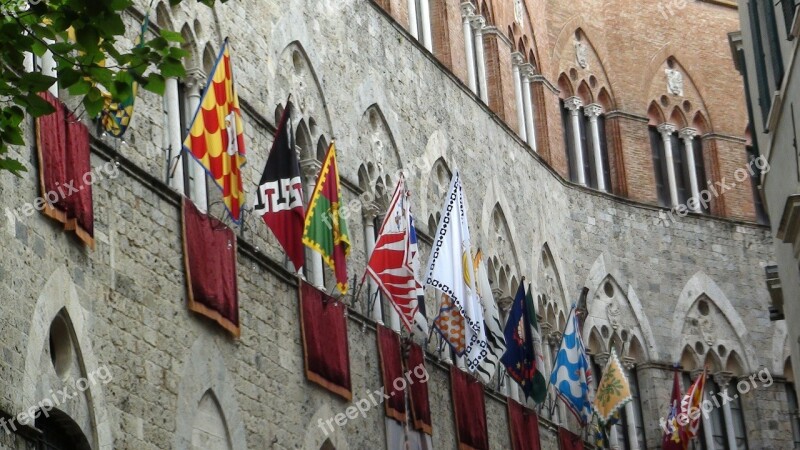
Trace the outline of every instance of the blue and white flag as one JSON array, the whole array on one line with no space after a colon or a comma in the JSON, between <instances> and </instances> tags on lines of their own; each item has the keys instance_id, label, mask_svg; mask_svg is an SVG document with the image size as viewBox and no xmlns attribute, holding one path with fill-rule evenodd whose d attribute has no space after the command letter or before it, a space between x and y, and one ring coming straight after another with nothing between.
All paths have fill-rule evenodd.
<instances>
[{"instance_id":1,"label":"blue and white flag","mask_svg":"<svg viewBox=\"0 0 800 450\"><path fill-rule=\"evenodd\" d=\"M590 388L592 381L592 370L580 333L580 328L574 305L567 320L562 342L556 358L550 380L558 395L584 427L592 417L592 402Z\"/></svg>"}]
</instances>

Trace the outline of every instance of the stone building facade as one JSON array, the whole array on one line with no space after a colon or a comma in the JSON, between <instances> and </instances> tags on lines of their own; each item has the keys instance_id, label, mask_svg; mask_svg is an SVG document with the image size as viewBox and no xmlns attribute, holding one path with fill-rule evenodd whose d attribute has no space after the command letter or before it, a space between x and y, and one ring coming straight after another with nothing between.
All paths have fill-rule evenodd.
<instances>
[{"instance_id":1,"label":"stone building facade","mask_svg":"<svg viewBox=\"0 0 800 450\"><path fill-rule=\"evenodd\" d=\"M0 224L6 248L0 263L1 320L0 411L15 417L67 389L74 394L36 428L49 427L64 448L121 449L387 449L387 420L378 408L327 435L317 423L344 411L348 404L305 380L297 303L297 283L276 240L258 218L248 217L239 232L238 279L242 336L236 341L217 326L187 311L181 237L181 192L222 217L217 191L190 163L169 171L191 106L196 104L224 37L230 37L247 141L246 189L253 194L289 93L295 108L293 121L306 184L312 184L326 147L335 138L353 249L349 264L351 276L362 274L376 219L384 211L395 174L402 169L411 185L425 262L449 177L456 168L464 175L473 239L486 255L497 302L506 309L522 277L533 286L546 349L555 347L569 311L584 286L589 289L583 335L594 362L600 367L614 347L639 391L612 439L620 449L660 449L660 418L666 415L676 361L688 380L707 365L714 391L743 392L737 401L716 407L705 420L701 448L791 448L797 444L794 386L786 320L771 321L763 269L775 261L769 229L759 222L749 171L746 108L725 35L739 28L737 10L723 1L672 2L518 0L469 2L442 0L347 0L336 2L235 0L209 8L189 2L173 8L161 1L151 13L153 27L181 31L189 54L185 80L168 80L166 97L140 91L127 143L94 136L91 161L107 175L93 184L96 249L88 250L46 217L23 205L39 197L35 137L31 128L27 146L14 149L30 170L29 177L0 179ZM364 297L349 300L350 363L355 397L381 387L375 336L375 319L397 326L387 306L369 312ZM427 350L434 449L456 448L447 359L432 342ZM519 395L508 383L486 387L486 411L491 449L510 449L505 397ZM562 405L540 415L542 449L555 449L558 425L580 431ZM18 425L0 433L0 447L22 449L36 438L36 429ZM131 46L148 2L142 1L126 16ZM329 281L315 263L308 278ZM716 185L707 206L696 200ZM430 292L426 311L435 312L436 301ZM84 389L75 389L75 380L88 379Z\"/></svg>"},{"instance_id":2,"label":"stone building facade","mask_svg":"<svg viewBox=\"0 0 800 450\"><path fill-rule=\"evenodd\" d=\"M800 32L800 17L797 12L799 3L795 1L786 1L772 7L752 2L739 2L741 31L730 34L731 47L738 69L746 79L745 92L752 123L752 145L769 160L771 166L781 168L763 175L760 188L768 210L775 240L776 263L768 272L773 313L786 318L787 323L796 323L800 318L800 272L798 268L798 243L796 205L799 198L797 194L800 177L800 166L798 162L798 134L800 129L796 111L800 106L800 61L797 57ZM797 326L789 328L789 341L795 361L800 356L800 331ZM795 382L800 379L800 373L795 373Z\"/></svg>"}]
</instances>

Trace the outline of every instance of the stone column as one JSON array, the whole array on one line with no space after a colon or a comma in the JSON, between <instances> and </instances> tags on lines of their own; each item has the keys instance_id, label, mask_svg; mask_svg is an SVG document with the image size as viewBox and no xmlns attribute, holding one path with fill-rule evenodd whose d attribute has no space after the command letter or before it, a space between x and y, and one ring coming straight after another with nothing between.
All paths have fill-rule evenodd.
<instances>
[{"instance_id":1,"label":"stone column","mask_svg":"<svg viewBox=\"0 0 800 450\"><path fill-rule=\"evenodd\" d=\"M520 67L523 82L522 89L525 118L525 122L527 141L530 147L535 151L537 151L536 139L536 133L534 123L534 110L532 101L531 86L534 75L533 64L527 63Z\"/></svg>"},{"instance_id":2,"label":"stone column","mask_svg":"<svg viewBox=\"0 0 800 450\"><path fill-rule=\"evenodd\" d=\"M634 405L634 401L628 402L625 406L625 410L628 442L630 450L640 450L639 445L637 429L637 421L639 418ZM626 375L630 384L633 376L632 371L635 367L635 360L630 357L622 357L621 362L626 372Z\"/></svg>"},{"instance_id":3,"label":"stone column","mask_svg":"<svg viewBox=\"0 0 800 450\"><path fill-rule=\"evenodd\" d=\"M310 274L307 272L307 281L321 290L325 291L323 272L323 263L321 255L314 251L307 249L307 265L310 265ZM315 159L311 158L300 161L301 169L306 179L306 197L310 202L316 183L316 178L321 168L321 163Z\"/></svg>"},{"instance_id":4,"label":"stone column","mask_svg":"<svg viewBox=\"0 0 800 450\"><path fill-rule=\"evenodd\" d=\"M488 89L486 77L486 72L485 55L483 37L483 29L485 26L486 20L481 16L473 16L471 23L474 30L475 41L474 45L476 58L478 87L480 91L479 94L484 103L488 104Z\"/></svg>"},{"instance_id":5,"label":"stone column","mask_svg":"<svg viewBox=\"0 0 800 450\"><path fill-rule=\"evenodd\" d=\"M552 351L558 351L562 338L562 333L558 331L553 331L548 336L548 341L550 352L547 353L550 360L550 370L551 373L556 362L552 359ZM558 413L558 418L551 418L552 421L562 425L566 424L566 412L562 407L557 407ZM555 389L551 385L551 392L553 395L553 401L557 403L559 400L555 393Z\"/></svg>"},{"instance_id":6,"label":"stone column","mask_svg":"<svg viewBox=\"0 0 800 450\"><path fill-rule=\"evenodd\" d=\"M205 168L196 160L187 154L183 156L188 158L192 182L190 186L191 193L191 197L197 207L203 212L207 212L207 182ZM200 106L202 90L205 85L206 77L203 71L199 69L192 69L188 71L186 79L186 86L188 98L188 105L187 117L191 120Z\"/></svg>"},{"instance_id":7,"label":"stone column","mask_svg":"<svg viewBox=\"0 0 800 450\"><path fill-rule=\"evenodd\" d=\"M408 0L408 7L409 29L410 34L416 39L419 40L419 35L417 17L417 0Z\"/></svg>"},{"instance_id":8,"label":"stone column","mask_svg":"<svg viewBox=\"0 0 800 450\"><path fill-rule=\"evenodd\" d=\"M423 46L429 51L433 52L431 33L430 8L429 4L429 0L420 0L420 4L422 25L422 29L421 33Z\"/></svg>"},{"instance_id":9,"label":"stone column","mask_svg":"<svg viewBox=\"0 0 800 450\"><path fill-rule=\"evenodd\" d=\"M23 65L24 69L25 72L30 73L34 72L35 69L34 56L32 52L24 52L24 61Z\"/></svg>"},{"instance_id":10,"label":"stone column","mask_svg":"<svg viewBox=\"0 0 800 450\"><path fill-rule=\"evenodd\" d=\"M580 131L580 109L583 105L582 99L573 96L565 100L565 105L571 114L571 132L573 137L574 145L572 157L574 160L578 184L586 186L586 182L584 169L583 152Z\"/></svg>"},{"instance_id":11,"label":"stone column","mask_svg":"<svg viewBox=\"0 0 800 450\"><path fill-rule=\"evenodd\" d=\"M461 3L461 11L463 20L462 24L464 37L466 59L468 80L468 86L473 93L478 94L477 76L475 70L475 58L473 45L474 43L473 38L472 27L470 21L475 11L474 6L469 2Z\"/></svg>"},{"instance_id":12,"label":"stone column","mask_svg":"<svg viewBox=\"0 0 800 450\"><path fill-rule=\"evenodd\" d=\"M659 126L658 129L662 136L665 154L666 163L670 196L670 206L675 208L679 204L674 163L674 157L672 151L671 136L676 130L676 126L666 123Z\"/></svg>"},{"instance_id":13,"label":"stone column","mask_svg":"<svg viewBox=\"0 0 800 450\"><path fill-rule=\"evenodd\" d=\"M736 448L736 436L733 424L732 414L730 404L727 402L721 402L725 421L725 425L728 445L729 448ZM731 372L722 371L714 374L714 380L720 388L721 392L727 394L729 384L733 376Z\"/></svg>"},{"instance_id":14,"label":"stone column","mask_svg":"<svg viewBox=\"0 0 800 450\"><path fill-rule=\"evenodd\" d=\"M603 112L602 106L598 104L592 104L585 107L584 114L589 118L590 126L590 130L592 137L592 151L595 168L595 174L597 181L597 189L604 192L608 190L605 181L603 170L602 148L600 140L600 134L598 118Z\"/></svg>"},{"instance_id":15,"label":"stone column","mask_svg":"<svg viewBox=\"0 0 800 450\"><path fill-rule=\"evenodd\" d=\"M401 323L399 315L397 311L394 307L389 307L389 313L390 325L391 329L399 333L401 329Z\"/></svg>"},{"instance_id":16,"label":"stone column","mask_svg":"<svg viewBox=\"0 0 800 450\"><path fill-rule=\"evenodd\" d=\"M188 156L182 155L183 135L180 120L180 107L178 81L175 77L166 79L165 90L165 98L167 114L169 142L168 152L169 157L168 169L170 178L169 182L170 186L181 194L185 194L185 190L183 164L181 159Z\"/></svg>"},{"instance_id":17,"label":"stone column","mask_svg":"<svg viewBox=\"0 0 800 450\"><path fill-rule=\"evenodd\" d=\"M370 258L374 250L376 242L374 222L378 214L378 206L373 202L363 204L362 208L364 219L364 227L367 261ZM372 319L378 323L383 325L382 310L382 306L380 298L376 298L373 306L370 312ZM371 277L367 277L368 280L367 291L368 298L371 302L378 288L374 281Z\"/></svg>"},{"instance_id":18,"label":"stone column","mask_svg":"<svg viewBox=\"0 0 800 450\"><path fill-rule=\"evenodd\" d=\"M700 199L699 188L696 169L696 164L693 145L693 141L697 134L697 130L692 128L685 128L680 131L680 137L684 143L684 150L689 172L689 178L692 198L696 200L688 203L689 208L695 212L700 212Z\"/></svg>"},{"instance_id":19,"label":"stone column","mask_svg":"<svg viewBox=\"0 0 800 450\"><path fill-rule=\"evenodd\" d=\"M522 140L527 141L524 104L522 89L522 85L520 67L523 64L524 58L522 54L518 52L511 53L512 65L512 76L514 84L514 89L516 105L518 125L518 133Z\"/></svg>"}]
</instances>

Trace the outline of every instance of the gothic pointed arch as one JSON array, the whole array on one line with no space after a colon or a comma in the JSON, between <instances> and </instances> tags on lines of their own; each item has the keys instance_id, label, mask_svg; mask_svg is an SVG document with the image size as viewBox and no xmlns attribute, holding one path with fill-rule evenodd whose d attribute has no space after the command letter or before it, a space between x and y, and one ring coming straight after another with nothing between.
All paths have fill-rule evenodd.
<instances>
[{"instance_id":1,"label":"gothic pointed arch","mask_svg":"<svg viewBox=\"0 0 800 450\"><path fill-rule=\"evenodd\" d=\"M170 9L166 1L161 1L156 7L155 21L158 26L162 29L171 30L175 29Z\"/></svg>"},{"instance_id":2,"label":"gothic pointed arch","mask_svg":"<svg viewBox=\"0 0 800 450\"><path fill-rule=\"evenodd\" d=\"M487 184L486 191L482 202L480 228L483 235L481 245L487 245L486 251L496 250L490 253L484 253L488 256L501 256L503 261L514 266L517 273L525 273L527 269L525 261L520 258L517 249L518 231L514 217L506 214L507 211L514 211L502 187L496 178L491 178ZM502 249L493 245L498 238L506 241L511 244ZM528 227L527 231L534 233L533 227Z\"/></svg>"},{"instance_id":3,"label":"gothic pointed arch","mask_svg":"<svg viewBox=\"0 0 800 450\"><path fill-rule=\"evenodd\" d=\"M599 329L606 349L614 348L619 356L632 358L637 363L642 363L655 358L657 355L650 355L649 349L650 345L643 347L641 342L649 342L652 338L652 332L646 319L641 321L626 291L613 276L607 275L596 285L590 285L590 294L587 298L588 315L585 321L584 330ZM584 339L591 336L584 331Z\"/></svg>"},{"instance_id":4,"label":"gothic pointed arch","mask_svg":"<svg viewBox=\"0 0 800 450\"><path fill-rule=\"evenodd\" d=\"M317 409L313 416L307 422L302 449L305 450L351 450L346 437L341 427L335 426L333 430L321 428L319 424L335 416L336 413L329 404L325 403Z\"/></svg>"},{"instance_id":5,"label":"gothic pointed arch","mask_svg":"<svg viewBox=\"0 0 800 450\"><path fill-rule=\"evenodd\" d=\"M47 415L42 414L37 417L35 421L35 427L42 432L41 438L47 450L91 450L92 446L84 434L81 426L66 413L57 408L47 411Z\"/></svg>"},{"instance_id":6,"label":"gothic pointed arch","mask_svg":"<svg viewBox=\"0 0 800 450\"><path fill-rule=\"evenodd\" d=\"M184 63L185 67L190 68L200 67L200 52L195 34L192 28L188 23L184 23L180 31L183 42L181 45L182 49L188 54L184 58Z\"/></svg>"},{"instance_id":7,"label":"gothic pointed arch","mask_svg":"<svg viewBox=\"0 0 800 450\"><path fill-rule=\"evenodd\" d=\"M285 47L281 52L277 62L278 66L274 83L270 91L274 104L284 103L286 98L290 93L293 106L292 116L295 123L304 118L309 125L313 119L317 126L310 129L312 141L316 142L320 135L334 136L332 124L323 89L316 72L305 49L299 41L294 41Z\"/></svg>"},{"instance_id":8,"label":"gothic pointed arch","mask_svg":"<svg viewBox=\"0 0 800 450\"><path fill-rule=\"evenodd\" d=\"M690 372L702 368L702 366L699 357L693 347L687 344L683 349L678 360L679 363L683 370Z\"/></svg>"},{"instance_id":9,"label":"gothic pointed arch","mask_svg":"<svg viewBox=\"0 0 800 450\"><path fill-rule=\"evenodd\" d=\"M313 143L313 140L305 119L301 118L297 124L295 131L295 145L299 150L301 159L315 159L317 155L316 147Z\"/></svg>"},{"instance_id":10,"label":"gothic pointed arch","mask_svg":"<svg viewBox=\"0 0 800 450\"><path fill-rule=\"evenodd\" d=\"M247 450L245 430L237 400L238 396L234 382L227 370L227 364L223 356L230 352L224 352L220 346L232 345L227 342L219 342L216 337L202 333L196 340L186 355L180 372L181 376L178 386L177 405L175 411L175 431L172 448L176 450L192 450L197 440L210 443L215 446L202 448L232 450ZM197 417L201 412L204 417Z\"/></svg>"},{"instance_id":11,"label":"gothic pointed arch","mask_svg":"<svg viewBox=\"0 0 800 450\"><path fill-rule=\"evenodd\" d=\"M62 407L61 411L75 421L92 448L110 449L113 445L109 416L103 386L114 378L109 368L100 362L94 353L91 336L92 318L88 309L83 309L78 291L66 267L62 265L55 270L42 289L34 307L29 328L22 383L21 388L11 393L12 403L20 410L26 409L51 395L51 390L66 389L65 379L86 379L90 381L83 392ZM69 345L63 349L54 344Z\"/></svg>"},{"instance_id":12,"label":"gothic pointed arch","mask_svg":"<svg viewBox=\"0 0 800 450\"><path fill-rule=\"evenodd\" d=\"M206 75L209 76L213 70L218 54L214 47L212 43L208 42L205 46L203 51L202 62L202 68Z\"/></svg>"},{"instance_id":13,"label":"gothic pointed arch","mask_svg":"<svg viewBox=\"0 0 800 450\"><path fill-rule=\"evenodd\" d=\"M358 172L360 187L380 204L382 208L388 205L389 198L392 194L403 165L393 133L389 126L381 109L376 103L365 110L359 122L357 144L351 156L343 157L344 162L348 157L363 162L371 169L366 172L367 177L362 185L362 178L365 173ZM379 184L383 187L382 192L377 192L376 188ZM343 163L343 168L349 165ZM355 163L350 165L355 167Z\"/></svg>"},{"instance_id":14,"label":"gothic pointed arch","mask_svg":"<svg viewBox=\"0 0 800 450\"><path fill-rule=\"evenodd\" d=\"M406 162L405 167L407 178L415 200L413 205L416 216L420 218L419 223L426 223L430 216L440 212L444 199L429 192L429 183L436 165L448 161L448 152L450 143L445 133L441 130L436 130L428 137L424 151L420 156ZM419 229L426 229L423 225ZM448 167L448 172L452 173Z\"/></svg>"},{"instance_id":15,"label":"gothic pointed arch","mask_svg":"<svg viewBox=\"0 0 800 450\"><path fill-rule=\"evenodd\" d=\"M218 400L213 390L209 389L200 400L194 418L192 432L192 448L196 449L201 448L205 450L231 450L231 442L224 415Z\"/></svg>"},{"instance_id":16,"label":"gothic pointed arch","mask_svg":"<svg viewBox=\"0 0 800 450\"><path fill-rule=\"evenodd\" d=\"M731 352L735 352L741 360L741 365L745 372L751 372L760 365L749 339L747 329L738 313L724 294L712 280L702 272L698 272L689 281L684 288L678 300L673 317L672 336L680 336L681 342L674 350L672 356L675 361L679 357L678 350L689 344L703 360L711 355L720 367L724 367L723 363Z\"/></svg>"},{"instance_id":17,"label":"gothic pointed arch","mask_svg":"<svg viewBox=\"0 0 800 450\"><path fill-rule=\"evenodd\" d=\"M547 324L551 331L558 331L562 330L569 312L571 305L566 296L561 279L561 270L559 270L559 264L552 252L549 244L545 243L540 252L540 258L537 273L537 284L538 293L543 297L541 302L547 311L550 311Z\"/></svg>"},{"instance_id":18,"label":"gothic pointed arch","mask_svg":"<svg viewBox=\"0 0 800 450\"><path fill-rule=\"evenodd\" d=\"M601 329L604 325L613 330L608 309L613 307L619 314L615 315L618 327L626 331L625 348L626 354L634 350L633 343L637 343L643 356L649 360L658 359L658 353L655 336L644 308L633 287L623 276L614 258L601 254L594 262L584 283L589 289L589 294L587 298L587 307L589 314L586 320L586 330L593 325ZM631 356L636 356L634 351Z\"/></svg>"},{"instance_id":19,"label":"gothic pointed arch","mask_svg":"<svg viewBox=\"0 0 800 450\"><path fill-rule=\"evenodd\" d=\"M614 90L608 70L602 62L607 60L600 53L599 49L595 46L589 35L595 33L581 20L573 20L563 28L555 44L553 61L559 61L555 73L569 74L572 81L572 86L579 86L584 83L588 99L593 103L602 89L606 94L613 102ZM579 25L571 28L567 28L569 24Z\"/></svg>"},{"instance_id":20,"label":"gothic pointed arch","mask_svg":"<svg viewBox=\"0 0 800 450\"><path fill-rule=\"evenodd\" d=\"M427 196L426 203L429 207L428 224L429 224L428 231L431 236L435 233L438 222L441 217L441 213L440 209L448 190L452 176L452 172L449 167L444 158L439 158L434 163L427 179L426 190Z\"/></svg>"},{"instance_id":21,"label":"gothic pointed arch","mask_svg":"<svg viewBox=\"0 0 800 450\"><path fill-rule=\"evenodd\" d=\"M656 102L663 111L670 111L667 121L674 120L680 121L682 123L671 123L680 129L691 125L691 121L699 112L705 119L705 133L711 132L712 128L705 102L700 90L695 84L690 72L674 55L670 55L653 64L648 72L649 78L643 88L647 94L646 99L651 103ZM678 116L674 117L676 109Z\"/></svg>"}]
</instances>

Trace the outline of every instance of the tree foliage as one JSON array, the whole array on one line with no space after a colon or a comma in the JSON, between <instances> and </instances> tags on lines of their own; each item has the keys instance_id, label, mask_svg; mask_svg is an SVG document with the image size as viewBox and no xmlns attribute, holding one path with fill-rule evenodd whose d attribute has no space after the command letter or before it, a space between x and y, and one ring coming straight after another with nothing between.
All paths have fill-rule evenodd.
<instances>
[{"instance_id":1,"label":"tree foliage","mask_svg":"<svg viewBox=\"0 0 800 450\"><path fill-rule=\"evenodd\" d=\"M160 30L159 34L148 33L141 45L121 48L120 41L127 31L123 17L125 10L133 7L133 0L0 0L0 172L9 171L17 175L26 170L23 164L7 155L11 145L24 145L21 125L26 112L35 118L51 113L54 109L39 96L58 80L59 88L80 99L88 117L97 117L104 105L106 93L116 102L124 101L132 95L132 80L145 89L158 94L163 94L166 78L183 76L185 72L182 62L184 51L174 44L182 42L180 34L170 30ZM52 77L36 72L26 72L23 67L26 53L35 55L40 58L48 51L52 53L56 64L56 76ZM194 0L212 7L215 0ZM180 4L182 0L169 0L172 5Z\"/></svg>"}]
</instances>

